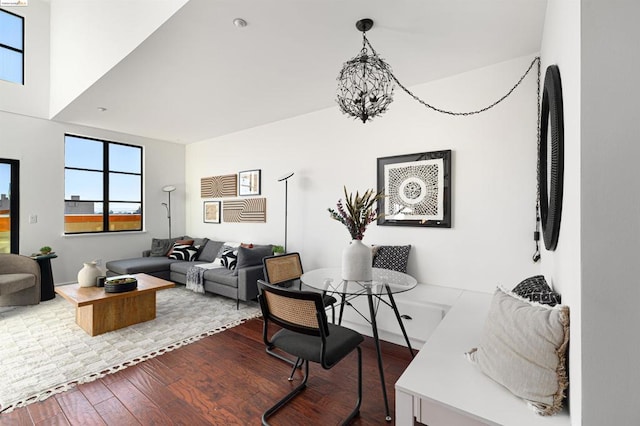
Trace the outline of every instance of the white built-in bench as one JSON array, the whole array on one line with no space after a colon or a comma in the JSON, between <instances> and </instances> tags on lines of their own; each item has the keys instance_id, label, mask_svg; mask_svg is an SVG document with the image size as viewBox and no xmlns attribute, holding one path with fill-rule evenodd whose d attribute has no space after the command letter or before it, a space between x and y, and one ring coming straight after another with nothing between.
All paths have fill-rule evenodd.
<instances>
[{"instance_id":1,"label":"white built-in bench","mask_svg":"<svg viewBox=\"0 0 640 426\"><path fill-rule=\"evenodd\" d=\"M414 419L429 426L515 425L520 426L570 426L570 418L566 410L556 415L545 417L535 414L523 401L483 374L478 367L466 360L464 353L479 344L480 337L492 298L491 294L468 291L462 291L438 326L395 385L396 395L396 425L403 426L414 425Z\"/></svg>"}]
</instances>

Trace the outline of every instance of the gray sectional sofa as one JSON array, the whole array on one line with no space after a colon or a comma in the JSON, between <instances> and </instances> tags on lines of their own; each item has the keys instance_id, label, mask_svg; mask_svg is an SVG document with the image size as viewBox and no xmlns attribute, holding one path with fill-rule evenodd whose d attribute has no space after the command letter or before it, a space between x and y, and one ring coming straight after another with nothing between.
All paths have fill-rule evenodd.
<instances>
[{"instance_id":1,"label":"gray sectional sofa","mask_svg":"<svg viewBox=\"0 0 640 426\"><path fill-rule=\"evenodd\" d=\"M188 271L196 264L209 264L213 262L220 262L222 252L229 249L223 242L211 240L204 238L192 238L185 236L180 238L168 239L153 239L151 249L143 251L141 257L128 259L113 260L106 263L107 276L112 276L126 274L144 273L182 284L186 284ZM238 302L252 300L257 297L257 280L263 279L262 258L272 254L273 245L252 245L252 247L236 247L235 269L221 267L205 270L202 276L202 281L205 291L234 299ZM183 260L168 258L167 254L176 241L194 240L193 247L197 247L198 251L192 260Z\"/></svg>"}]
</instances>

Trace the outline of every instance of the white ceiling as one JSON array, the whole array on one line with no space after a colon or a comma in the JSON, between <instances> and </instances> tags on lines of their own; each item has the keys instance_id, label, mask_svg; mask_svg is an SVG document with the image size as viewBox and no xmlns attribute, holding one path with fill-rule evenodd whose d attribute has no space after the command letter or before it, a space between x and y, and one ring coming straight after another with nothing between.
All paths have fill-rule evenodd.
<instances>
[{"instance_id":1,"label":"white ceiling","mask_svg":"<svg viewBox=\"0 0 640 426\"><path fill-rule=\"evenodd\" d=\"M344 62L358 54L362 44L361 34L354 27L358 19L369 17L376 23L367 36L379 55L391 65L396 75L406 87L539 52L547 0L190 0L143 43L53 118L57 120L181 143L190 143L335 106L336 78ZM236 28L231 21L239 16L249 22L245 28ZM395 102L412 102L409 98L396 96ZM108 111L100 112L97 107L106 107Z\"/></svg>"}]
</instances>

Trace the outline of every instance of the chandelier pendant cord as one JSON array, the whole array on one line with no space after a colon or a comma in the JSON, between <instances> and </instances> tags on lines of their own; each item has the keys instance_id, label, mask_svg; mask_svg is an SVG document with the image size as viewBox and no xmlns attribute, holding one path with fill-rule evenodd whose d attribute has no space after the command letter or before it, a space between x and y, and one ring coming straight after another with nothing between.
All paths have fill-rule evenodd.
<instances>
[{"instance_id":1,"label":"chandelier pendant cord","mask_svg":"<svg viewBox=\"0 0 640 426\"><path fill-rule=\"evenodd\" d=\"M536 138L537 142L536 184L535 223L534 238L535 246L535 250L532 258L533 262L538 262L541 257L539 248L540 230L540 184L539 179L540 161L539 154L541 141L540 140L541 106L540 102L541 94L541 87L540 83L541 77L541 61L538 55L532 61L527 69L511 89L496 101L485 107L477 110L462 112L451 111L436 107L426 102L413 93L402 84L391 70L387 68L387 71L393 81L406 93L424 106L436 112L454 116L468 116L478 114L486 111L494 107L499 104L512 94L521 84L526 77L531 71L536 64L537 66L537 101L536 105L537 115L537 134ZM365 32L363 32L363 48L361 52L366 53L366 47L368 46L375 57L379 56L366 36Z\"/></svg>"},{"instance_id":2,"label":"chandelier pendant cord","mask_svg":"<svg viewBox=\"0 0 640 426\"><path fill-rule=\"evenodd\" d=\"M539 57L537 57L537 106L537 147L536 178L536 194L535 217L535 227L534 234L535 250L532 259L534 263L538 262L541 257L539 246L540 232L540 223L541 219L540 214L540 149L541 139L540 141L541 108L541 62Z\"/></svg>"},{"instance_id":3,"label":"chandelier pendant cord","mask_svg":"<svg viewBox=\"0 0 640 426\"><path fill-rule=\"evenodd\" d=\"M500 103L513 93L513 92L522 82L529 73L535 64L538 63L538 71L540 66L540 57L535 57L525 72L514 86L504 95L496 101L485 107L477 110L465 112L458 112L446 110L436 107L424 101L414 94L401 83L391 70L389 70L389 74L394 81L400 88L417 101L426 107L437 112L454 116L466 116L478 114L487 111ZM374 56L379 56L364 33L363 32L363 37L366 44L371 50Z\"/></svg>"}]
</instances>

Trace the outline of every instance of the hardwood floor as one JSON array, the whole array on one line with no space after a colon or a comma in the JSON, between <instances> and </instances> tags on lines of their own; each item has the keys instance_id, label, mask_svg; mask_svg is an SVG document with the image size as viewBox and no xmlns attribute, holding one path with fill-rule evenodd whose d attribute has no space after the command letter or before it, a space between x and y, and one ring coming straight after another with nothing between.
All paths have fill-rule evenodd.
<instances>
[{"instance_id":1,"label":"hardwood floor","mask_svg":"<svg viewBox=\"0 0 640 426\"><path fill-rule=\"evenodd\" d=\"M0 415L0 425L253 425L259 425L262 412L273 404L302 378L299 371L293 383L286 381L290 371L289 365L265 353L262 337L262 319L253 319L243 324L90 383L86 383L37 403ZM352 408L356 398L356 356L354 352L331 370L324 370L317 364L310 364L310 375L307 389L291 403L269 420L274 425L326 425L339 424ZM353 425L387 425L373 339L367 337L363 345L363 400L359 417L354 420ZM393 417L394 403L394 384L411 360L408 348L382 342L386 387Z\"/></svg>"}]
</instances>

